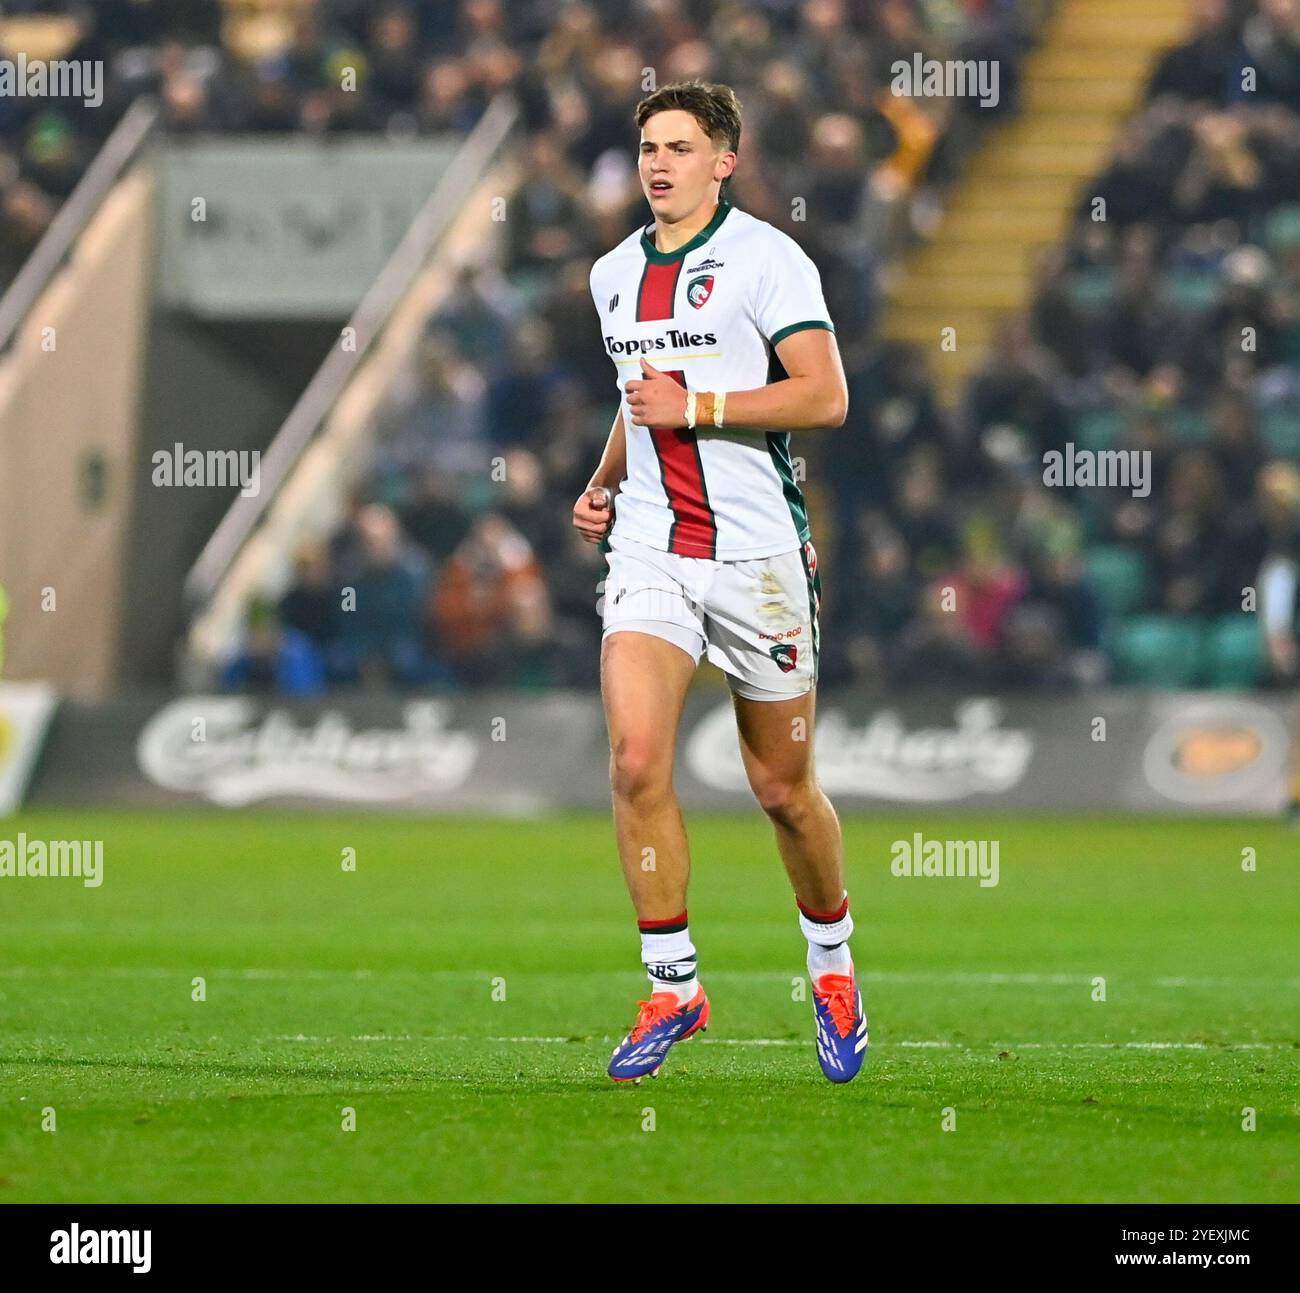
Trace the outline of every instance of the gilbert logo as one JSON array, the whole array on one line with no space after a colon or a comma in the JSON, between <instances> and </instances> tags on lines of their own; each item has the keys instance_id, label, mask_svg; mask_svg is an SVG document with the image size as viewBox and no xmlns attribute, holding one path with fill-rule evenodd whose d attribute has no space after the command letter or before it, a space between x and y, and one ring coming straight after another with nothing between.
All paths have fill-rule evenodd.
<instances>
[{"instance_id":1,"label":"gilbert logo","mask_svg":"<svg viewBox=\"0 0 1300 1293\"><path fill-rule=\"evenodd\" d=\"M74 1222L69 1229L52 1231L50 1259L52 1264L100 1264L129 1265L134 1273L148 1273L151 1269L151 1230L83 1230Z\"/></svg>"},{"instance_id":2,"label":"gilbert logo","mask_svg":"<svg viewBox=\"0 0 1300 1293\"><path fill-rule=\"evenodd\" d=\"M690 304L697 309L703 306L710 297L714 282L714 277L711 273L693 279L688 283L687 292L687 297Z\"/></svg>"}]
</instances>

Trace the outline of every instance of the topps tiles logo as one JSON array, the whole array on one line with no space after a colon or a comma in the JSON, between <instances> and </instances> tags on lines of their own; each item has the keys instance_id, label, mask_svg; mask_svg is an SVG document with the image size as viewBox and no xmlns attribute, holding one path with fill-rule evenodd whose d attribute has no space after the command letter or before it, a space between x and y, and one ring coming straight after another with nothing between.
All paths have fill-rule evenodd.
<instances>
[{"instance_id":1,"label":"topps tiles logo","mask_svg":"<svg viewBox=\"0 0 1300 1293\"><path fill-rule=\"evenodd\" d=\"M675 350L693 346L717 344L717 336L714 332L699 333L670 329L667 333L649 337L622 339L607 334L603 339L609 355L642 355L654 351Z\"/></svg>"},{"instance_id":2,"label":"topps tiles logo","mask_svg":"<svg viewBox=\"0 0 1300 1293\"><path fill-rule=\"evenodd\" d=\"M151 1269L151 1230L82 1230L76 1222L66 1230L57 1230L51 1233L50 1262L57 1265L129 1265L134 1273L148 1273Z\"/></svg>"},{"instance_id":3,"label":"topps tiles logo","mask_svg":"<svg viewBox=\"0 0 1300 1293\"><path fill-rule=\"evenodd\" d=\"M81 99L85 107L100 107L103 101L104 66L101 60L44 60L30 59L20 52L15 59L0 59L0 98L40 98Z\"/></svg>"}]
</instances>

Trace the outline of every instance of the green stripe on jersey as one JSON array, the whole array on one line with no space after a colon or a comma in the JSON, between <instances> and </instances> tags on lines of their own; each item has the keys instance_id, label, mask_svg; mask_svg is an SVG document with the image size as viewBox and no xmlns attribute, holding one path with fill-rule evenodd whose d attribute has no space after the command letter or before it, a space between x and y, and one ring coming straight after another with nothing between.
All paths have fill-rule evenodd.
<instances>
[{"instance_id":1,"label":"green stripe on jersey","mask_svg":"<svg viewBox=\"0 0 1300 1293\"><path fill-rule=\"evenodd\" d=\"M822 329L834 333L835 329L832 323L822 320L806 320L786 326L780 329L769 339L769 343L774 347L782 340L788 336L803 330L814 329Z\"/></svg>"},{"instance_id":2,"label":"green stripe on jersey","mask_svg":"<svg viewBox=\"0 0 1300 1293\"><path fill-rule=\"evenodd\" d=\"M806 505L802 492L795 480L789 449L790 432L767 432L766 439L769 454L781 480L783 492L800 544L809 541L811 534Z\"/></svg>"}]
</instances>

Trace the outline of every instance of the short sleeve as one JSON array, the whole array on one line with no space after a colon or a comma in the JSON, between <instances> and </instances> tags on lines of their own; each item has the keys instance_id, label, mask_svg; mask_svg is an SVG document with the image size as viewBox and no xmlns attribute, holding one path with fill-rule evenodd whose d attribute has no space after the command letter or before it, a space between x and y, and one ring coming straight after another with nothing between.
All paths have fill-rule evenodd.
<instances>
[{"instance_id":1,"label":"short sleeve","mask_svg":"<svg viewBox=\"0 0 1300 1293\"><path fill-rule=\"evenodd\" d=\"M757 326L769 343L774 346L785 337L802 329L819 328L834 332L823 294L819 273L811 260L793 240L783 235L772 240L769 252L755 282L754 315Z\"/></svg>"}]
</instances>

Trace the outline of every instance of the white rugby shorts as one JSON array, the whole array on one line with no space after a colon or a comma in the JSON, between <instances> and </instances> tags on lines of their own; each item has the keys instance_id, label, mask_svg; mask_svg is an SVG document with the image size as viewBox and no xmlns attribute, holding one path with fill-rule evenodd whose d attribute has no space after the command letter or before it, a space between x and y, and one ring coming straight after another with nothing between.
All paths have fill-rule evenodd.
<instances>
[{"instance_id":1,"label":"white rugby shorts","mask_svg":"<svg viewBox=\"0 0 1300 1293\"><path fill-rule=\"evenodd\" d=\"M611 533L603 601L603 637L619 631L639 631L670 641L688 653L697 665L703 653L726 674L733 692L751 700L785 700L805 694L816 684L819 641L818 618L820 583L813 543L773 556L735 562L681 556Z\"/></svg>"}]
</instances>

